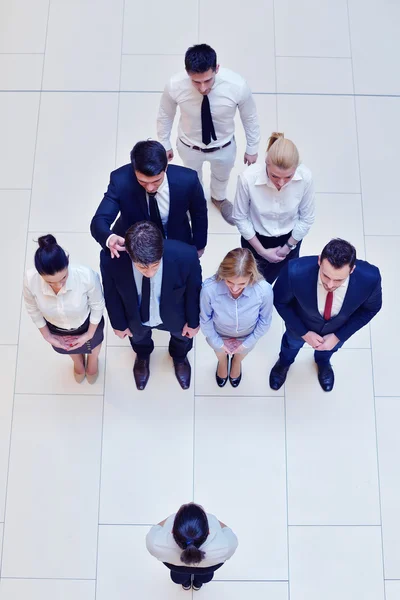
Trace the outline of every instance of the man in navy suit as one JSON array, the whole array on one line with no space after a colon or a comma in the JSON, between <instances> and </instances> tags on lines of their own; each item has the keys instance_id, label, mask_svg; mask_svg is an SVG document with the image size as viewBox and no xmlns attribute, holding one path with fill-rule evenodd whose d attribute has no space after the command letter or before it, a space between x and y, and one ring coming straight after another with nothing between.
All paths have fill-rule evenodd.
<instances>
[{"instance_id":1,"label":"man in navy suit","mask_svg":"<svg viewBox=\"0 0 400 600\"><path fill-rule=\"evenodd\" d=\"M201 286L201 268L195 247L175 240L164 240L161 231L153 222L141 221L129 228L125 237L126 252L123 252L118 260L114 260L108 251L102 250L100 263L107 309L114 332L121 338L128 336L132 347L136 354L133 371L137 389L144 390L150 375L149 367L150 355L154 348L152 337L152 328L162 329L170 332L169 352L173 360L176 377L183 389L188 389L190 385L191 368L187 356L193 344L193 338L199 330L199 298Z\"/></svg>"},{"instance_id":2,"label":"man in navy suit","mask_svg":"<svg viewBox=\"0 0 400 600\"><path fill-rule=\"evenodd\" d=\"M276 391L283 385L288 371L301 347L306 342L315 349L314 357L318 368L318 379L323 390L328 392L333 389L334 375L330 360L331 356L357 331L367 324L378 313L382 305L381 276L378 268L364 261L356 260L356 249L349 243L340 239L333 239L324 248L320 256L303 257L289 262L285 269L281 271L274 288L274 303L278 312L285 321L286 329L282 339L279 359L272 369L270 375L270 387Z\"/></svg>"},{"instance_id":3,"label":"man in navy suit","mask_svg":"<svg viewBox=\"0 0 400 600\"><path fill-rule=\"evenodd\" d=\"M207 241L207 207L202 186L195 171L181 166L169 165L165 149L159 142L151 140L137 142L131 153L131 164L123 166L111 173L109 186L91 222L91 233L104 249L108 247L113 257L119 257L119 252L125 250L124 235L128 228L138 221L149 220L155 223L160 229L164 238L177 240L194 245L197 249L199 257L203 254ZM120 217L111 231L112 225L120 212ZM189 222L188 214L190 215L191 226Z\"/></svg>"}]
</instances>

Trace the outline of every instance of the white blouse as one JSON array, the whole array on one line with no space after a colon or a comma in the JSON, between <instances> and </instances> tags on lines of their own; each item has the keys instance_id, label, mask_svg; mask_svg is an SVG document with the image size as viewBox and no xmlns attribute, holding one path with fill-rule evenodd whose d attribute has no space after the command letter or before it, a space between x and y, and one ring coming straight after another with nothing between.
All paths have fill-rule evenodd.
<instances>
[{"instance_id":1,"label":"white blouse","mask_svg":"<svg viewBox=\"0 0 400 600\"><path fill-rule=\"evenodd\" d=\"M314 189L312 175L309 169L303 165L299 165L292 180L278 190L267 175L265 163L261 164L256 163L250 166L239 176L234 204L233 215L236 225L244 239L249 240L257 233L263 236L272 237L277 237L292 231L293 238L299 241L305 237L314 221Z\"/></svg>"},{"instance_id":2,"label":"white blouse","mask_svg":"<svg viewBox=\"0 0 400 600\"><path fill-rule=\"evenodd\" d=\"M237 547L238 543L237 537L229 527L222 528L218 520L214 515L207 513L209 528L210 532L205 542L200 548L205 554L205 558L195 566L200 568L213 566L226 561L233 555ZM179 559L183 550L177 545L173 537L172 531L175 515L173 513L165 522L163 526L159 525L155 525L151 528L146 537L146 545L149 552L160 561L179 566L187 566Z\"/></svg>"},{"instance_id":3,"label":"white blouse","mask_svg":"<svg viewBox=\"0 0 400 600\"><path fill-rule=\"evenodd\" d=\"M56 294L34 268L27 271L24 281L23 292L26 308L33 321L39 329L46 325L45 319L57 327L64 329L76 329L82 325L90 314L90 323L98 324L102 317L105 305L103 293L99 275L89 267L81 265L68 265L68 278L60 291Z\"/></svg>"}]
</instances>

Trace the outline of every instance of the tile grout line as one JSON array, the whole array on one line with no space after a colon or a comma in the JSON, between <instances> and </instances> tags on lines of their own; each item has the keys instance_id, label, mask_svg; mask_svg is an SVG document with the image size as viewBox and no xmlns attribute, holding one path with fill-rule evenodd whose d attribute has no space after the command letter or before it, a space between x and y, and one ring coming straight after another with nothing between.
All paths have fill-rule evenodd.
<instances>
[{"instance_id":1,"label":"tile grout line","mask_svg":"<svg viewBox=\"0 0 400 600\"><path fill-rule=\"evenodd\" d=\"M3 562L5 551L5 546L4 544L5 538L7 511L8 489L10 471L11 457L11 451L13 432L16 390L19 353L19 347L21 328L21 319L23 303L23 296L21 292L19 310L19 320L16 349L14 376L13 396L12 403L10 425L10 436L8 446L8 457L7 464L4 500L4 523L1 542L0 573L0 577L3 577ZM32 167L31 182L26 233L24 258L23 267L23 274L24 274L28 248L28 236L32 199L34 175L36 159L41 104L42 98L40 91L37 114L36 133ZM51 0L49 0L48 5L46 26L45 33L45 43L44 52L46 51L48 26L49 22L50 7ZM41 88L42 86L44 71L44 61L42 61L42 67Z\"/></svg>"},{"instance_id":2,"label":"tile grout line","mask_svg":"<svg viewBox=\"0 0 400 600\"><path fill-rule=\"evenodd\" d=\"M372 347L372 337L371 328L369 324L370 353L373 400L374 413L375 433L376 455L377 482L378 484L378 498L380 522L381 551L383 587L383 593L384 599L386 599L385 578L385 569L384 546L382 520L382 505L379 461L378 432L375 387L373 354ZM356 97L355 90L356 90L355 83L354 69L352 53L352 39L350 21L350 13L349 0L346 0L347 16L349 39L351 55L351 65L354 97L353 98L355 121L357 148L357 152L359 171L359 179L361 198L361 212L363 231L365 256L367 259L367 252L365 236L365 222L364 213L363 192L360 153L359 134Z\"/></svg>"}]
</instances>

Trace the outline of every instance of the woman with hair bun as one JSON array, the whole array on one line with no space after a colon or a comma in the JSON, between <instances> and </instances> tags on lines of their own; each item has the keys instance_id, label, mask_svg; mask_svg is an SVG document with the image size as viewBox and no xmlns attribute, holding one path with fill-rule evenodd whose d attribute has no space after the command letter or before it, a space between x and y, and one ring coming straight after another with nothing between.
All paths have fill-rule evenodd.
<instances>
[{"instance_id":1,"label":"woman with hair bun","mask_svg":"<svg viewBox=\"0 0 400 600\"><path fill-rule=\"evenodd\" d=\"M37 239L39 247L36 251L34 259L35 268L28 270L25 276L23 292L26 308L33 321L46 341L50 343L55 351L62 354L69 354L74 364L74 378L79 384L86 378L90 384L94 384L98 376L98 358L103 338L104 321L103 314L105 304L99 275L86 265L69 265L69 257L59 245L53 235L48 234Z\"/></svg>"},{"instance_id":2,"label":"woman with hair bun","mask_svg":"<svg viewBox=\"0 0 400 600\"><path fill-rule=\"evenodd\" d=\"M213 515L205 512L199 504L189 503L181 506L177 513L172 515L151 528L146 537L147 550L170 569L170 576L173 582L179 585L185 590L199 590L203 584L212 580L215 570L219 569L234 553L238 544L237 538L233 531Z\"/></svg>"},{"instance_id":3,"label":"woman with hair bun","mask_svg":"<svg viewBox=\"0 0 400 600\"><path fill-rule=\"evenodd\" d=\"M233 218L242 236L241 241L242 247L248 248L257 260L262 274L269 283L273 283L284 265L290 260L298 257L302 239L305 237L314 221L314 187L311 173L305 165L301 164L297 148L291 140L285 138L283 133L271 133L268 144L265 165L253 164L239 176L234 204Z\"/></svg>"},{"instance_id":4,"label":"woman with hair bun","mask_svg":"<svg viewBox=\"0 0 400 600\"><path fill-rule=\"evenodd\" d=\"M273 294L271 285L265 281L257 268L257 264L250 250L243 248L236 248L228 253L219 266L216 275L203 282L200 298L200 327L209 344L214 350L218 359L218 363L215 376L218 387L223 387L229 379L232 386L237 388L242 378L241 362L255 345L261 336L267 332L271 324L273 305Z\"/></svg>"}]
</instances>

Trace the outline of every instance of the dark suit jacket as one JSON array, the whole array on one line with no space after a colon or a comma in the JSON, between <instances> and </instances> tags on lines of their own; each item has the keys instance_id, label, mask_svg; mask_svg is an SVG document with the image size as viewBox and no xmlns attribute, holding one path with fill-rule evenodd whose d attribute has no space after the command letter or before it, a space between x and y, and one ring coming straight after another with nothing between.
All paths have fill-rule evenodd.
<instances>
[{"instance_id":1,"label":"dark suit jacket","mask_svg":"<svg viewBox=\"0 0 400 600\"><path fill-rule=\"evenodd\" d=\"M181 331L186 322L192 328L196 328L199 324L199 298L202 280L200 264L195 247L173 240L166 240L164 245L162 282L160 304L160 316L165 327L168 331L175 332ZM100 257L100 262L106 306L113 328L122 331L129 327L131 331L139 333L143 328L140 317L138 296L132 268L132 262L127 252L121 252L120 257L112 259L109 252L102 250Z\"/></svg>"},{"instance_id":2,"label":"dark suit jacket","mask_svg":"<svg viewBox=\"0 0 400 600\"><path fill-rule=\"evenodd\" d=\"M145 189L138 182L130 163L112 172L108 188L91 222L91 233L105 250L108 237L113 233L124 237L127 229L137 222L149 219L149 215ZM174 165L169 165L166 173L168 180L170 196L170 207L167 230L167 238L176 240L195 245L198 250L202 249L206 246L208 221L207 216L207 206L203 190L198 178L197 174L194 170ZM110 227L120 212L120 217L111 232ZM189 223L188 211L190 215L192 230Z\"/></svg>"},{"instance_id":3,"label":"dark suit jacket","mask_svg":"<svg viewBox=\"0 0 400 600\"><path fill-rule=\"evenodd\" d=\"M278 312L284 320L287 328L299 336L303 336L309 331L313 331L321 335L335 333L339 340L344 342L365 325L378 313L382 305L381 277L378 267L361 260L356 260L356 267L351 275L346 295L341 309L337 316L325 321L318 311L317 294L317 286L319 269L317 256L312 256L291 260L281 272L274 287L274 304Z\"/></svg>"}]
</instances>

